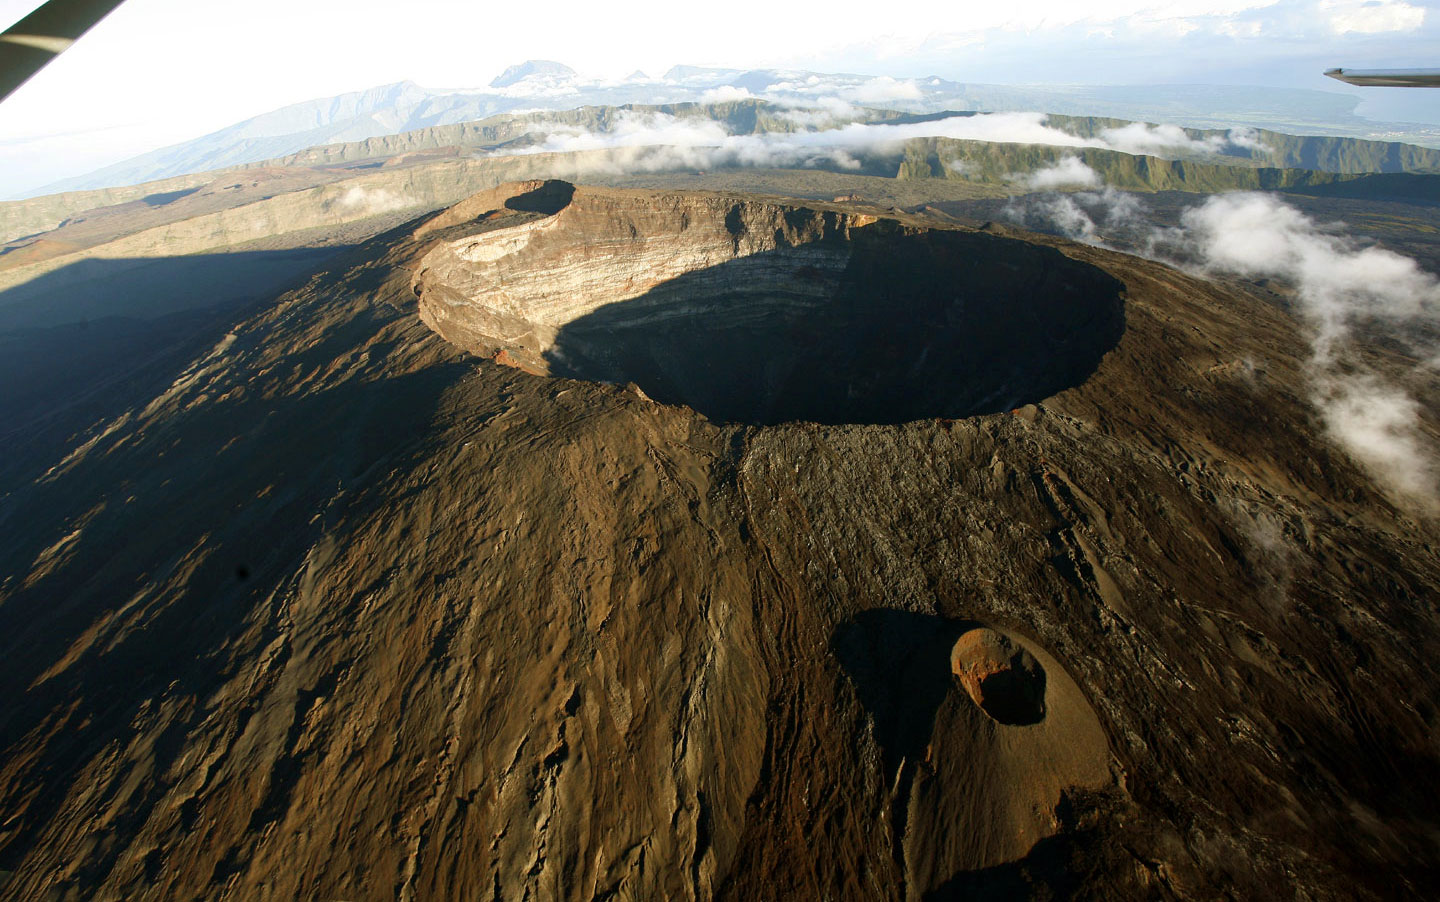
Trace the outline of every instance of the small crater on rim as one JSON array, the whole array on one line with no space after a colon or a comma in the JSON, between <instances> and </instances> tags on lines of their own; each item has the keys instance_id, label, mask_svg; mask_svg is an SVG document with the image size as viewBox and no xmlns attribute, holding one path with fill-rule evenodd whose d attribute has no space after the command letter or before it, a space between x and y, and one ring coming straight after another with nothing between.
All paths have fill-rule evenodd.
<instances>
[{"instance_id":1,"label":"small crater on rim","mask_svg":"<svg viewBox=\"0 0 1440 902\"><path fill-rule=\"evenodd\" d=\"M951 650L951 669L973 701L991 718L1002 724L1019 726L1039 723L1045 716L1045 672L1036 658L1020 645L1002 633L986 628L975 628L961 635Z\"/></svg>"}]
</instances>

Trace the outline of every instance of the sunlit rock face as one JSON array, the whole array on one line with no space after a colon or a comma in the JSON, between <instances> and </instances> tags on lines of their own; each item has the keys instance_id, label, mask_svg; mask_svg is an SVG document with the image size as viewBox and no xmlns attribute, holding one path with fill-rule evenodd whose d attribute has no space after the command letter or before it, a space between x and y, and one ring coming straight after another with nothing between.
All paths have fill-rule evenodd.
<instances>
[{"instance_id":1,"label":"sunlit rock face","mask_svg":"<svg viewBox=\"0 0 1440 902\"><path fill-rule=\"evenodd\" d=\"M489 357L500 353L533 371L610 382L634 382L656 400L687 405L718 421L902 422L927 417L959 417L1005 410L1042 399L1084 380L1124 331L1120 284L1098 269L1066 258L1054 250L984 233L910 226L901 220L713 195L647 195L546 184L507 202L535 214L529 221L488 230L483 219L438 245L423 261L415 286L425 321L448 340Z\"/></svg>"}]
</instances>

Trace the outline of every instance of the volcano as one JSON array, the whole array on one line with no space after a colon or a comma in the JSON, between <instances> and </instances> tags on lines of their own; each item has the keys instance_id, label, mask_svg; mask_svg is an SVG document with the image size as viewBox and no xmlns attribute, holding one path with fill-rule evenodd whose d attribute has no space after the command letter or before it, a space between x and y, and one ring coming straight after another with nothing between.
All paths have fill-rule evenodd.
<instances>
[{"instance_id":1,"label":"volcano","mask_svg":"<svg viewBox=\"0 0 1440 902\"><path fill-rule=\"evenodd\" d=\"M305 284L222 324L108 397L104 420L55 451L11 437L0 520L0 881L14 899L289 899L1214 898L1423 896L1437 879L1439 654L1437 524L1396 505L1318 429L1307 399L1303 327L1261 287L1200 278L1136 257L992 225L973 229L895 210L743 194L622 190L528 181L484 192L349 249Z\"/></svg>"}]
</instances>

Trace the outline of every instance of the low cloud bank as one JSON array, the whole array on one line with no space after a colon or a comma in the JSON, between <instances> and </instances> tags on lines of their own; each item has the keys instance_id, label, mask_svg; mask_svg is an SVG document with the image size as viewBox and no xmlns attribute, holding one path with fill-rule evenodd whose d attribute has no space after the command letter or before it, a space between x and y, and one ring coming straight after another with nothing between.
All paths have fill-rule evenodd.
<instances>
[{"instance_id":1,"label":"low cloud bank","mask_svg":"<svg viewBox=\"0 0 1440 902\"><path fill-rule=\"evenodd\" d=\"M824 104L839 102L846 103L886 105L923 100L924 92L914 79L898 79L888 76L861 78L809 74L802 77L798 75L771 83L764 88L762 97L773 102L790 105L807 103L812 100Z\"/></svg>"},{"instance_id":2,"label":"low cloud bank","mask_svg":"<svg viewBox=\"0 0 1440 902\"><path fill-rule=\"evenodd\" d=\"M1250 150L1266 150L1266 145L1259 139L1257 130L1249 128L1232 128L1224 135L1209 135L1201 139L1192 138L1180 127L1173 125L1153 125L1135 121L1124 126L1101 130L1100 137L1106 147L1128 153L1161 156L1173 152L1222 154L1234 148Z\"/></svg>"},{"instance_id":3,"label":"low cloud bank","mask_svg":"<svg viewBox=\"0 0 1440 902\"><path fill-rule=\"evenodd\" d=\"M580 173L600 171L616 174L684 169L708 169L728 167L827 166L853 170L861 167L853 151L878 148L880 139L857 131L865 126L852 125L845 128L787 134L731 135L722 124L711 120L682 118L656 113L629 113L618 116L611 130L601 132L547 127L542 140L518 153L573 153L587 151L610 151L602 155L587 155L567 162ZM517 153L508 149L503 154Z\"/></svg>"},{"instance_id":4,"label":"low cloud bank","mask_svg":"<svg viewBox=\"0 0 1440 902\"><path fill-rule=\"evenodd\" d=\"M1295 286L1297 307L1311 328L1310 395L1329 436L1397 500L1432 514L1440 513L1440 463L1433 441L1422 428L1421 405L1401 388L1364 369L1352 350L1355 327L1379 328L1410 347L1420 359L1434 361L1440 349L1425 346L1415 325L1440 322L1440 282L1412 259L1379 247L1363 246L1344 234L1340 225L1321 224L1270 194L1238 193L1214 196L1181 214L1179 228L1152 227L1139 200L1132 195L1110 190L1028 199L1006 209L1021 224L1047 223L1073 238L1093 244L1106 244L1101 235L1124 237L1126 244L1142 248L1147 255L1208 274L1279 278Z\"/></svg>"},{"instance_id":5,"label":"low cloud bank","mask_svg":"<svg viewBox=\"0 0 1440 902\"><path fill-rule=\"evenodd\" d=\"M542 139L522 153L567 152L615 148L654 148L649 152L620 154L609 168L621 171L650 171L670 167L838 165L842 168L859 168L857 156L900 148L904 142L921 137L1113 150L1132 154L1219 153L1231 146L1251 147L1254 131L1237 129L1228 136L1194 140L1178 127L1132 123L1086 139L1052 126L1042 113L991 113L948 117L924 122L896 124L851 122L837 126L833 123L861 113L848 99L831 97L816 100L816 105L781 107L778 114L807 129L799 132L731 135L720 122L655 113L623 112L610 130L594 132L560 126L545 126L536 132ZM1098 177L1081 173L1084 163L1069 157L1055 167L1036 173L1035 187L1099 185ZM744 89L729 87L712 92L711 100L737 100L750 96ZM872 90L900 90L900 81L890 86L869 84Z\"/></svg>"}]
</instances>

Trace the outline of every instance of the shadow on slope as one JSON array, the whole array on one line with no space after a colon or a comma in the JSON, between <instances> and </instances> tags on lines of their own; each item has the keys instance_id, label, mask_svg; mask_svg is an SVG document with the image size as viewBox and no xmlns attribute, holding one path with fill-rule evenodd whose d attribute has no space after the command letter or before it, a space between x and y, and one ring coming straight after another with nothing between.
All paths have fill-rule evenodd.
<instances>
[{"instance_id":1,"label":"shadow on slope","mask_svg":"<svg viewBox=\"0 0 1440 902\"><path fill-rule=\"evenodd\" d=\"M26 773L25 804L13 812L15 828L0 837L0 871L19 868L100 748L126 746L135 722L159 696L210 699L232 676L236 649L273 638L273 627L260 628L267 601L291 589L305 554L353 510L375 502L375 473L410 466L429 436L428 428L441 395L472 368L452 362L370 381L354 379L315 394L266 398L257 393L201 405L166 419L159 428L132 431L125 446L92 452L65 473L12 499L3 519L10 541L0 556L0 574L30 575L0 607L0 684L13 692L0 715L0 749L6 761L24 760L28 742L39 741L46 752ZM133 836L169 789L165 780L145 780L115 813L107 830ZM151 749L156 773L166 773L206 714L202 706L175 719ZM286 755L276 765L256 817L274 817L284 806L303 768L299 759ZM78 511L93 511L62 554L77 563L40 574L41 545ZM94 886L125 848L119 844L98 856L98 864L70 875L71 886ZM311 369L334 359L322 341L312 350L290 359ZM64 730L64 742L44 745L47 729ZM334 599L338 612L356 599Z\"/></svg>"},{"instance_id":2,"label":"shadow on slope","mask_svg":"<svg viewBox=\"0 0 1440 902\"><path fill-rule=\"evenodd\" d=\"M892 424L933 417L956 418L999 412L1041 400L1085 381L1124 333L1123 285L1108 274L1050 248L986 234L956 231L914 231L882 222L853 231L851 241L829 241L753 255L683 275L630 300L607 305L564 325L547 355L553 375L636 384L657 401L689 406L712 420L764 424L792 421ZM826 256L843 261L843 269L824 270Z\"/></svg>"},{"instance_id":3,"label":"shadow on slope","mask_svg":"<svg viewBox=\"0 0 1440 902\"><path fill-rule=\"evenodd\" d=\"M96 320L110 317L153 318L184 310L212 307L218 304L272 296L297 279L311 273L348 246L190 255L170 257L113 259L85 258L0 292L0 333Z\"/></svg>"},{"instance_id":4,"label":"shadow on slope","mask_svg":"<svg viewBox=\"0 0 1440 902\"><path fill-rule=\"evenodd\" d=\"M211 309L182 311L151 319L111 317L56 326L0 333L0 423L0 443L36 426L36 421L62 419L63 411L84 407L112 389L132 399L152 388L157 393L174 374L197 353L220 340L234 318L237 305L222 305ZM148 381L142 374L178 354L166 370Z\"/></svg>"},{"instance_id":5,"label":"shadow on slope","mask_svg":"<svg viewBox=\"0 0 1440 902\"><path fill-rule=\"evenodd\" d=\"M830 647L854 686L860 702L873 719L876 738L881 747L887 772L893 774L904 761L922 759L932 734L936 712L957 683L950 667L950 651L960 635L980 624L894 609L875 609L863 611L834 630Z\"/></svg>"},{"instance_id":6,"label":"shadow on slope","mask_svg":"<svg viewBox=\"0 0 1440 902\"><path fill-rule=\"evenodd\" d=\"M141 202L150 207L164 206L203 190L204 185L167 192L153 193L140 198Z\"/></svg>"},{"instance_id":7,"label":"shadow on slope","mask_svg":"<svg viewBox=\"0 0 1440 902\"><path fill-rule=\"evenodd\" d=\"M1424 173L1398 173L1388 172L1362 175L1349 180L1329 184L1304 186L1288 189L1289 193L1319 197L1357 199L1385 201L1398 201L1414 204L1440 204L1440 175Z\"/></svg>"},{"instance_id":8,"label":"shadow on slope","mask_svg":"<svg viewBox=\"0 0 1440 902\"><path fill-rule=\"evenodd\" d=\"M231 253L131 260L85 259L0 293L0 443L6 459L0 465L0 486L26 473L25 457L52 464L53 453L77 430L118 415L138 398L150 398L164 389L184 365L220 340L244 305L275 296L318 269L344 248L315 250Z\"/></svg>"},{"instance_id":9,"label":"shadow on slope","mask_svg":"<svg viewBox=\"0 0 1440 902\"><path fill-rule=\"evenodd\" d=\"M1017 899L1074 899L1141 898L1154 895L1153 887L1147 887L1147 875L1136 866L1138 857L1130 848L1151 849L1155 840L1138 827L1126 828L1121 814L1126 805L1116 791L1090 792L1072 789L1063 795L1054 813L1060 832L1039 840L1024 857L1010 862L956 874L920 895L924 902L1006 902Z\"/></svg>"}]
</instances>

